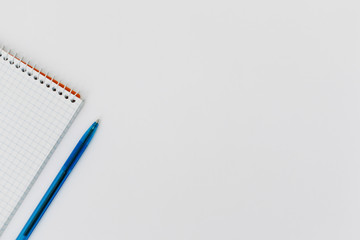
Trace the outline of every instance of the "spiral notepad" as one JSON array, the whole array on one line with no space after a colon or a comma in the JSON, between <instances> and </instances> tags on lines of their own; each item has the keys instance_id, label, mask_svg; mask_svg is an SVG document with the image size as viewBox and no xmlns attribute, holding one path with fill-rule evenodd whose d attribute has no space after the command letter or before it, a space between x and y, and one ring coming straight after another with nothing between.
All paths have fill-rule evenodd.
<instances>
[{"instance_id":1,"label":"spiral notepad","mask_svg":"<svg viewBox=\"0 0 360 240\"><path fill-rule=\"evenodd\" d=\"M0 53L0 236L19 207L49 158L80 109L83 102L79 94L67 87L65 85L43 73L35 67L23 61L7 51L1 48Z\"/></svg>"}]
</instances>

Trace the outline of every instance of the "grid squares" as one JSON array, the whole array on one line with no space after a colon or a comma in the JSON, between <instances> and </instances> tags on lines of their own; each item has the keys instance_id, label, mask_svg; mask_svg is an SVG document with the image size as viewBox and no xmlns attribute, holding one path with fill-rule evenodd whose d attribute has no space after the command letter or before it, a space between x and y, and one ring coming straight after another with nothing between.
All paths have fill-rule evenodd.
<instances>
[{"instance_id":1,"label":"grid squares","mask_svg":"<svg viewBox=\"0 0 360 240\"><path fill-rule=\"evenodd\" d=\"M16 63L12 65L7 61L0 57L0 235L4 230L44 166L60 140L79 110L82 104L82 99L77 99L74 103L53 91L37 80L25 73L15 67Z\"/></svg>"}]
</instances>

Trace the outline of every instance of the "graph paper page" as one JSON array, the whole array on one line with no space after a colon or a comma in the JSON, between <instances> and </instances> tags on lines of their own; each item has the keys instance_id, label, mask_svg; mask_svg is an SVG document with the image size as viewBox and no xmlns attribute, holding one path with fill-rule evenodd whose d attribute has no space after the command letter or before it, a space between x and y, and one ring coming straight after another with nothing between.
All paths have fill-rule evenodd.
<instances>
[{"instance_id":1,"label":"graph paper page","mask_svg":"<svg viewBox=\"0 0 360 240\"><path fill-rule=\"evenodd\" d=\"M3 51L0 60L0 236L23 200L32 185L80 108L82 100L69 94L65 90L61 96L59 93L63 89L50 81L45 79L41 84L43 77L35 80L34 76L39 74L35 71L32 71L28 66L25 72L22 71L24 64L18 68L16 58L14 64L10 64L13 58ZM7 60L3 60L5 56L9 56ZM65 95L69 95L68 99L65 99ZM75 103L70 100L75 98ZM28 73L33 73L30 77Z\"/></svg>"}]
</instances>

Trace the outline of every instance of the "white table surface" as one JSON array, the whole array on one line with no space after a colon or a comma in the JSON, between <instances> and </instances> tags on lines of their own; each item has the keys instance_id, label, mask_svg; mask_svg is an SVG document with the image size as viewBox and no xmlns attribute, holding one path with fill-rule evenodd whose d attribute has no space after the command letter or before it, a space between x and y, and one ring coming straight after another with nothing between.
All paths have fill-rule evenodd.
<instances>
[{"instance_id":1,"label":"white table surface","mask_svg":"<svg viewBox=\"0 0 360 240\"><path fill-rule=\"evenodd\" d=\"M100 116L101 125L91 144L34 232L31 239L42 240L87 239L165 240L232 239L260 240L317 239L360 239L360 209L360 17L358 1L283 1L279 0L213 1L198 0L184 1L68 1L30 1L18 0L1 2L0 42L41 66L61 80L80 90L86 101L85 105L1 239L14 239L78 140L91 123Z\"/></svg>"}]
</instances>

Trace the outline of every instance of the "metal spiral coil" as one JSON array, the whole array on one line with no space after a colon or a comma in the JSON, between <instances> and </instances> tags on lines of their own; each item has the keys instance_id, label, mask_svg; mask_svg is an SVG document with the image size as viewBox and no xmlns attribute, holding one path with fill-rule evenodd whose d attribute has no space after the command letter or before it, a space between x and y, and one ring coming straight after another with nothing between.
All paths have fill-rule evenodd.
<instances>
[{"instance_id":1,"label":"metal spiral coil","mask_svg":"<svg viewBox=\"0 0 360 240\"><path fill-rule=\"evenodd\" d=\"M80 98L80 94L76 91L68 86L69 85L64 84L57 80L55 80L55 76L50 77L48 73L43 73L41 68L37 69L35 64L32 66L29 61L25 62L22 58L18 58L17 53L13 53L11 49L7 51L3 45L0 50L0 58L4 61L8 61L10 65L14 65L18 69L24 73L27 73L27 76L45 86L54 92L64 96L65 99L69 100L73 103L76 102L76 98Z\"/></svg>"}]
</instances>

